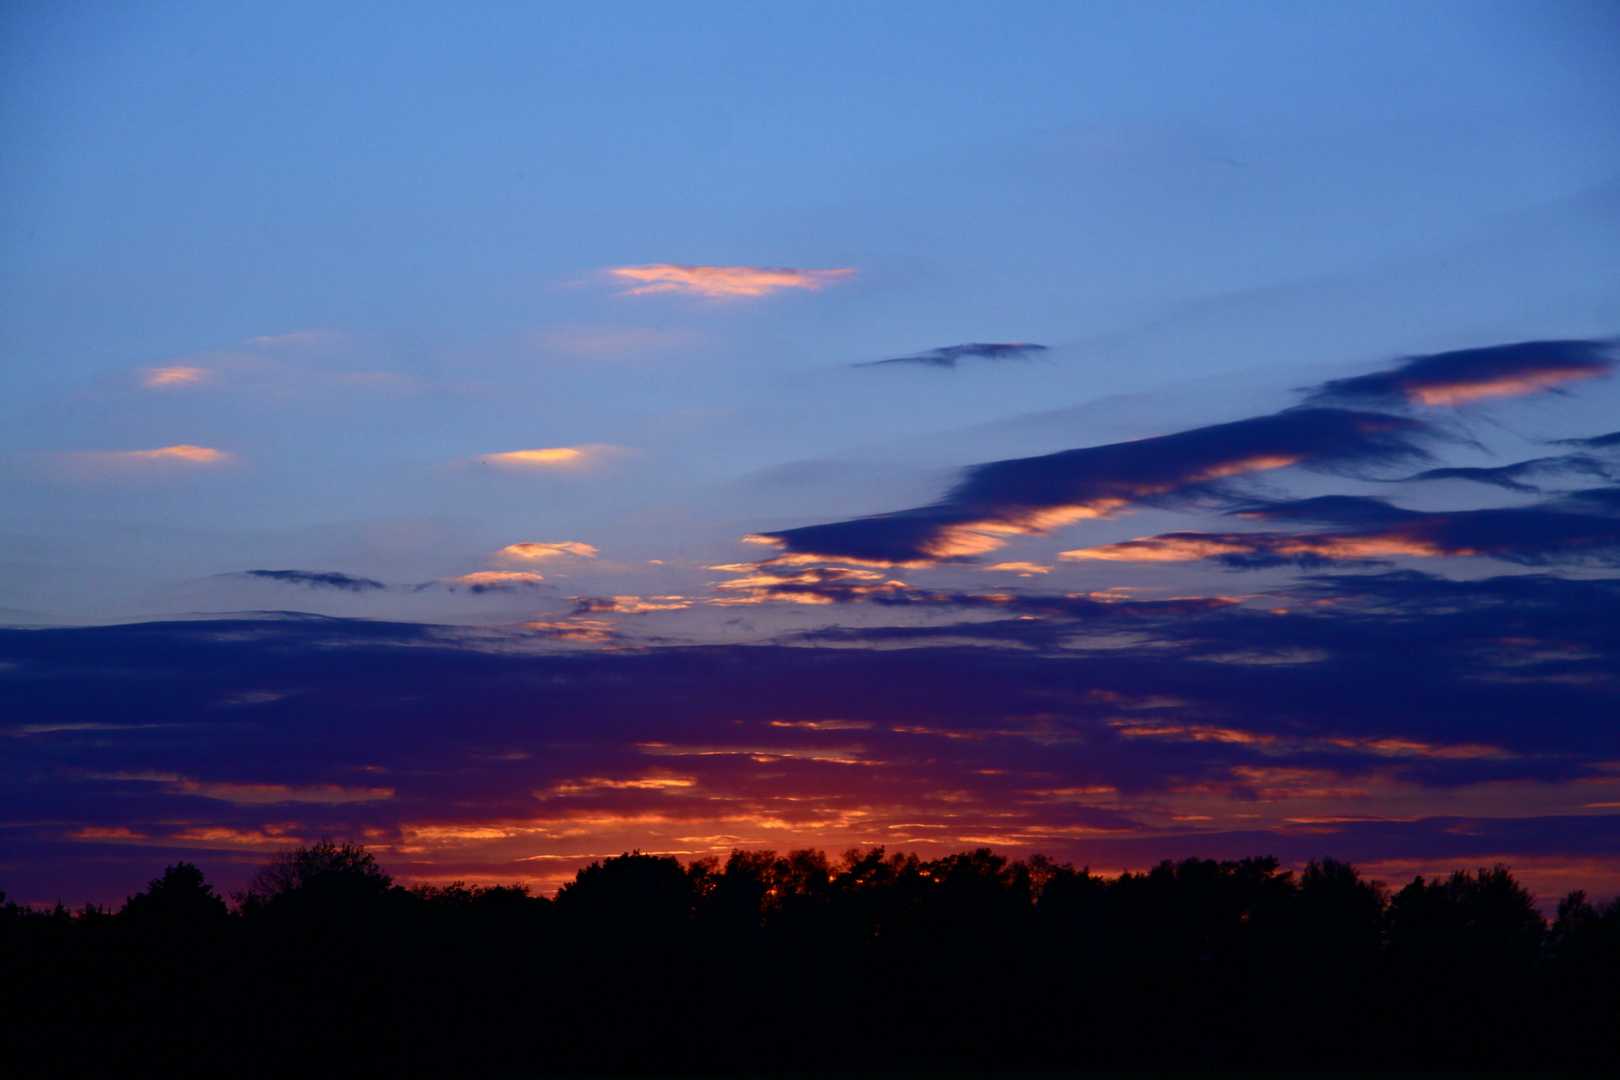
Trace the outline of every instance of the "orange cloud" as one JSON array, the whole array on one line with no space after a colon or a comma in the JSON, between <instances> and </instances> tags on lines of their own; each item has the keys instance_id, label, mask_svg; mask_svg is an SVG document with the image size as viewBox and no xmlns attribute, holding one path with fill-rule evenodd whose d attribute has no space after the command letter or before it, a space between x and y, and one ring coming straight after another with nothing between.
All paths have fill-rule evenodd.
<instances>
[{"instance_id":1,"label":"orange cloud","mask_svg":"<svg viewBox=\"0 0 1620 1080\"><path fill-rule=\"evenodd\" d=\"M550 448L513 451L480 456L477 461L498 466L519 467L552 466L568 464L577 462L585 456L581 450L567 447Z\"/></svg>"},{"instance_id":2,"label":"orange cloud","mask_svg":"<svg viewBox=\"0 0 1620 1080\"><path fill-rule=\"evenodd\" d=\"M1395 556L1477 555L1482 552L1465 549L1448 549L1431 540L1392 532L1384 535L1339 536L1325 535L1285 536L1281 534L1168 534L1157 537L1144 537L1094 548L1061 552L1058 557L1065 560L1096 560L1146 562L1180 562L1233 554L1247 555L1258 552L1288 558L1310 556L1331 559L1359 559Z\"/></svg>"},{"instance_id":3,"label":"orange cloud","mask_svg":"<svg viewBox=\"0 0 1620 1080\"><path fill-rule=\"evenodd\" d=\"M143 385L150 387L161 387L196 383L202 381L212 374L207 368L181 365L146 369Z\"/></svg>"},{"instance_id":4,"label":"orange cloud","mask_svg":"<svg viewBox=\"0 0 1620 1080\"><path fill-rule=\"evenodd\" d=\"M485 588L518 585L531 585L541 583L544 579L539 573L516 571L481 571L450 578L439 579L439 584L458 586L481 587Z\"/></svg>"},{"instance_id":5,"label":"orange cloud","mask_svg":"<svg viewBox=\"0 0 1620 1080\"><path fill-rule=\"evenodd\" d=\"M499 561L535 561L569 555L593 559L598 553L598 549L590 545L577 542L558 542L554 543L522 542L506 546L493 554L492 558Z\"/></svg>"},{"instance_id":6,"label":"orange cloud","mask_svg":"<svg viewBox=\"0 0 1620 1080\"><path fill-rule=\"evenodd\" d=\"M834 283L856 272L854 268L815 270L790 268L698 266L670 264L651 264L613 268L609 272L617 277L644 284L626 291L628 295L673 292L717 298L760 296L790 288L818 291L826 284Z\"/></svg>"},{"instance_id":7,"label":"orange cloud","mask_svg":"<svg viewBox=\"0 0 1620 1080\"><path fill-rule=\"evenodd\" d=\"M682 596L660 596L645 598L638 596L615 596L610 598L577 598L579 613L604 613L637 614L658 611L683 610L690 607L690 602Z\"/></svg>"},{"instance_id":8,"label":"orange cloud","mask_svg":"<svg viewBox=\"0 0 1620 1080\"><path fill-rule=\"evenodd\" d=\"M1595 377L1603 373L1583 366L1570 366L1522 373L1481 381L1458 381L1454 383L1412 387L1408 392L1409 397L1425 405L1453 406L1475 400L1496 397L1515 396L1536 392L1572 381Z\"/></svg>"},{"instance_id":9,"label":"orange cloud","mask_svg":"<svg viewBox=\"0 0 1620 1080\"><path fill-rule=\"evenodd\" d=\"M130 474L145 471L203 468L229 465L237 460L234 455L221 450L187 444L181 444L145 450L113 451L78 451L46 454L41 456L48 466L70 477L88 478Z\"/></svg>"},{"instance_id":10,"label":"orange cloud","mask_svg":"<svg viewBox=\"0 0 1620 1080\"><path fill-rule=\"evenodd\" d=\"M840 599L866 599L879 594L907 593L910 587L898 580L883 580L883 575L869 571L838 568L812 568L790 575L756 572L743 577L717 583L712 587L717 591L741 594L713 599L709 603L724 606L759 604L779 601L811 605L830 605Z\"/></svg>"},{"instance_id":11,"label":"orange cloud","mask_svg":"<svg viewBox=\"0 0 1620 1080\"><path fill-rule=\"evenodd\" d=\"M630 453L626 448L609 444L592 443L566 446L517 450L484 454L450 463L463 468L479 466L519 472L569 471L598 466L612 459Z\"/></svg>"}]
</instances>

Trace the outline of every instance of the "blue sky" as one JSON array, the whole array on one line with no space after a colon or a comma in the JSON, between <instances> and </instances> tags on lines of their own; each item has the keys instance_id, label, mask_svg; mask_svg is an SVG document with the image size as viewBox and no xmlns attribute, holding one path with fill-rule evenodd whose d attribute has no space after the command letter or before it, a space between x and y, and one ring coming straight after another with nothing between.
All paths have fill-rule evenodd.
<instances>
[{"instance_id":1,"label":"blue sky","mask_svg":"<svg viewBox=\"0 0 1620 1080\"><path fill-rule=\"evenodd\" d=\"M1143 608L1159 647L1192 648L1225 612L1310 603L1428 605L1448 583L1484 583L1465 602L1499 614L1511 588L1543 588L1549 612L1601 595L1615 559L1612 444L1589 441L1620 427L1611 343L1620 328L1620 15L1615 4L620 4L34 4L0 13L0 614L13 627L84 627L288 611L458 635L446 648L535 650L559 664L666 648L965 649L969 669L1015 648L1067 664L1124 640L1070 602L1203 598L1190 608ZM132 743L129 762L96 764L94 775L234 808L187 839L241 857L297 835L288 806L383 807L341 827L406 852L422 829L511 829L492 854L410 855L491 874L616 843L704 853L655 821L545 841L508 805L452 827L430 793L320 802L319 792L382 791L345 775L240 775L239 750L158 762ZM1498 816L1591 815L1617 752L1593 726L1555 748L1429 722L1372 733L1288 730L1288 754L1327 745L1469 765L1475 774L1406 773L1357 803L1362 819L1486 813L1490 784L1521 783ZM1179 820L1236 822L1181 803L1261 798L1223 758L1227 789L1178 765L1086 782L1168 799L1090 808L1097 830L1150 855ZM1154 736L1277 755L1288 722L1236 697L1153 727ZM31 859L90 889L115 878L67 868L84 843L180 844L153 819L39 826ZM76 790L90 770L70 742L14 764L19 776ZM849 818L830 832L799 823L795 838L963 844L990 828L861 834ZM611 755L587 764L612 792L691 792ZM67 690L19 744L89 729ZM1539 760L1568 760L1565 773L1477 774L1478 761ZM733 804L708 845L765 839ZM1599 832L1582 866L1613 869L1620 825ZM243 694L300 700L245 660ZM1524 850L1574 871L1550 825ZM997 836L1012 846L1081 841L1033 826ZM1040 456L1203 431L1209 434L1048 461ZM1333 664L1349 638L1306 644L1293 653ZM1319 389L1380 371L1382 395ZM38 793L12 807L31 822L59 797ZM1232 738L1248 709L1270 742ZM954 364L879 363L951 350ZM1006 616L1046 629L972 629ZM1414 860L1443 849L1389 839Z\"/></svg>"}]
</instances>

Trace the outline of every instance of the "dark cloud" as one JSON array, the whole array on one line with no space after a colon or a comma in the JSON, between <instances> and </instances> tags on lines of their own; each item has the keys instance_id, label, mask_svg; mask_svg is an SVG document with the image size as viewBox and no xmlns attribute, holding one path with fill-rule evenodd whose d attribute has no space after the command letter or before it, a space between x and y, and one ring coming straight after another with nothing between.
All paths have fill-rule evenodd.
<instances>
[{"instance_id":1,"label":"dark cloud","mask_svg":"<svg viewBox=\"0 0 1620 1080\"><path fill-rule=\"evenodd\" d=\"M314 572L295 570L269 570L257 569L226 576L252 578L299 586L311 589L329 589L359 593L388 588L384 583L372 579L335 572Z\"/></svg>"},{"instance_id":2,"label":"dark cloud","mask_svg":"<svg viewBox=\"0 0 1620 1080\"><path fill-rule=\"evenodd\" d=\"M1478 556L1528 565L1571 564L1620 565L1620 518L1611 513L1580 512L1579 505L1607 498L1612 488L1602 494L1528 507L1426 513L1407 511L1383 504L1389 520L1372 528L1313 534L1270 532L1237 533L1175 532L1066 553L1067 558L1151 562L1184 561L1208 558L1239 569L1289 564L1315 566L1339 560L1381 560L1396 556ZM1381 499L1347 499L1337 503L1325 503L1314 520L1354 522L1375 515ZM1309 515L1310 510L1292 510L1286 508L1246 512L1253 516Z\"/></svg>"},{"instance_id":3,"label":"dark cloud","mask_svg":"<svg viewBox=\"0 0 1620 1080\"><path fill-rule=\"evenodd\" d=\"M441 579L416 585L414 590L442 589L452 592L466 591L476 595L488 593L512 593L539 588L551 590L552 586L546 585L541 574L525 571L479 571L451 578Z\"/></svg>"},{"instance_id":4,"label":"dark cloud","mask_svg":"<svg viewBox=\"0 0 1620 1080\"><path fill-rule=\"evenodd\" d=\"M1211 490L1223 478L1293 464L1324 471L1351 472L1377 464L1424 456L1415 441L1429 430L1419 422L1383 414L1315 408L1295 410L1158 437L973 466L940 502L929 506L842 522L765 533L755 538L781 547L787 555L885 565L924 565L964 560L1002 545L996 534L1034 534L1087 517L1100 517L1133 504L1164 502Z\"/></svg>"},{"instance_id":5,"label":"dark cloud","mask_svg":"<svg viewBox=\"0 0 1620 1080\"><path fill-rule=\"evenodd\" d=\"M1553 440L1560 444L1582 446L1597 449L1620 447L1620 431L1594 437Z\"/></svg>"},{"instance_id":6,"label":"dark cloud","mask_svg":"<svg viewBox=\"0 0 1620 1080\"><path fill-rule=\"evenodd\" d=\"M860 363L851 366L868 367L898 364L912 364L954 369L960 360L970 358L993 360L1025 359L1035 353L1047 351L1047 346L1021 342L1006 343L967 343L938 348L914 355Z\"/></svg>"},{"instance_id":7,"label":"dark cloud","mask_svg":"<svg viewBox=\"0 0 1620 1080\"><path fill-rule=\"evenodd\" d=\"M1617 471L1615 464L1589 455L1577 453L1529 460L1499 467L1450 467L1431 469L1406 479L1410 481L1428 481L1450 479L1461 479L1523 492L1536 492L1543 489L1526 478L1568 475L1594 476L1609 479L1616 479Z\"/></svg>"},{"instance_id":8,"label":"dark cloud","mask_svg":"<svg viewBox=\"0 0 1620 1080\"><path fill-rule=\"evenodd\" d=\"M1454 405L1478 399L1535 392L1575 380L1609 374L1613 369L1612 342L1585 340L1534 341L1406 358L1393 369L1325 383L1311 391L1308 402L1418 403L1432 405Z\"/></svg>"},{"instance_id":9,"label":"dark cloud","mask_svg":"<svg viewBox=\"0 0 1620 1080\"><path fill-rule=\"evenodd\" d=\"M998 613L992 622L827 629L801 643L892 647L679 646L547 653L541 632L501 632L336 619L220 621L0 632L0 870L11 893L49 900L32 867L88 883L104 858L110 875L136 874L130 850L249 862L253 853L327 833L368 838L392 862L502 862L513 875L543 868L513 861L539 852L592 853L661 843L689 853L789 835L958 848L978 837L1092 861L1133 844L1154 855L1217 851L1234 829L1283 844L1302 816L1341 819L1390 813L1380 855L1459 852L1429 818L1466 819L1467 792L1483 792L1498 834L1519 830L1512 850L1550 857L1565 853L1568 829L1545 824L1552 791L1570 808L1616 801L1620 732L1613 723L1620 644L1620 579L1570 581L1537 574L1464 582L1397 573L1319 577L1252 603L1112 602L1083 597L924 597L920 615L936 600ZM1403 789L1398 813L1377 794ZM120 876L105 895L134 887Z\"/></svg>"}]
</instances>

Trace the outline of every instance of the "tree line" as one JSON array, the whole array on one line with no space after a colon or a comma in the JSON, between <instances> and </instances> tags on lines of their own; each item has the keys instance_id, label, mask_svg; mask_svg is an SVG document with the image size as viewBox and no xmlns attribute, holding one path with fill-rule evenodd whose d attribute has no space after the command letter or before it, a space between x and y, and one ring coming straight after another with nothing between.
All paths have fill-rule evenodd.
<instances>
[{"instance_id":1,"label":"tree line","mask_svg":"<svg viewBox=\"0 0 1620 1080\"><path fill-rule=\"evenodd\" d=\"M38 1074L80 1075L148 1061L173 1074L530 1075L1000 1071L1156 1068L1335 1069L1609 1069L1620 1056L1620 900L1597 905L1571 892L1550 924L1504 866L1386 887L1329 858L1292 874L1271 858L1169 862L1109 879L1040 856L1013 861L985 848L934 859L857 848L834 860L821 851L735 851L724 862L630 853L586 866L551 899L519 886L398 886L363 846L326 840L275 855L228 905L193 864L174 864L118 909L35 909L0 899L0 1038L11 1061L39 1061Z\"/></svg>"}]
</instances>

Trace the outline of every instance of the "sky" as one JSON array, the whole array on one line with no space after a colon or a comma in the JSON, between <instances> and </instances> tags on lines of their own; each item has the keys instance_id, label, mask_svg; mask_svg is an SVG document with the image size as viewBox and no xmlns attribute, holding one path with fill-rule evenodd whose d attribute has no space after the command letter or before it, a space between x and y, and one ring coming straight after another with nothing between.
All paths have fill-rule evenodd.
<instances>
[{"instance_id":1,"label":"sky","mask_svg":"<svg viewBox=\"0 0 1620 1080\"><path fill-rule=\"evenodd\" d=\"M402 880L561 881L589 859L635 849L695 858L741 846L1039 851L1107 872L1185 855L1352 859L1389 880L1504 860L1539 891L1620 892L1620 379L1620 6L1612 3L893 3L873 4L26 4L0 11L0 824L0 887L23 901L116 901L180 857L232 888L270 851L327 835L367 842Z\"/></svg>"}]
</instances>

